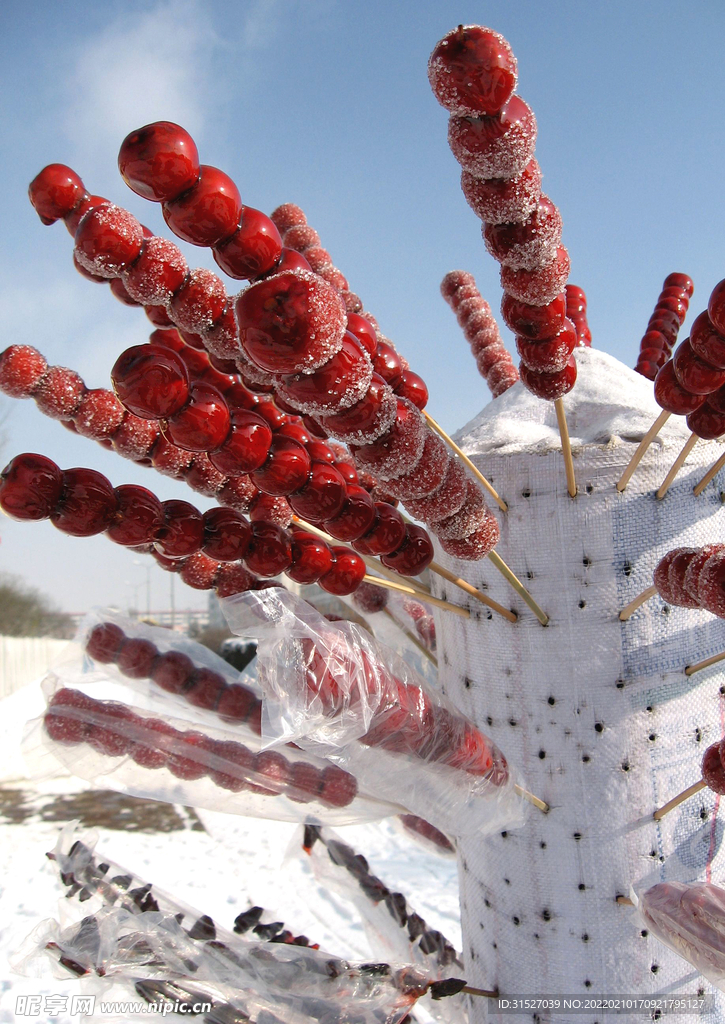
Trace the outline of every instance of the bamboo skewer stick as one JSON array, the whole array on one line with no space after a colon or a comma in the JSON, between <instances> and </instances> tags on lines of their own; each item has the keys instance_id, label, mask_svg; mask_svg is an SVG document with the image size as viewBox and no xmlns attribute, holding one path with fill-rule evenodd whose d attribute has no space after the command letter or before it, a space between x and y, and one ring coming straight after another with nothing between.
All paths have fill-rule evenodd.
<instances>
[{"instance_id":1,"label":"bamboo skewer stick","mask_svg":"<svg viewBox=\"0 0 725 1024\"><path fill-rule=\"evenodd\" d=\"M725 651L700 662L690 665L685 668L685 675L690 676L699 671L725 660Z\"/></svg>"},{"instance_id":2,"label":"bamboo skewer stick","mask_svg":"<svg viewBox=\"0 0 725 1024\"><path fill-rule=\"evenodd\" d=\"M575 498L577 494L577 489L569 433L562 397L554 401L559 431L561 439L566 472L567 488L569 494L571 498Z\"/></svg>"},{"instance_id":3,"label":"bamboo skewer stick","mask_svg":"<svg viewBox=\"0 0 725 1024\"><path fill-rule=\"evenodd\" d=\"M622 895L616 896L616 902L623 905L634 906L633 901L628 897Z\"/></svg>"},{"instance_id":4,"label":"bamboo skewer stick","mask_svg":"<svg viewBox=\"0 0 725 1024\"><path fill-rule=\"evenodd\" d=\"M632 601L621 610L618 617L622 621L627 621L637 609L658 593L657 588L653 585L642 592Z\"/></svg>"},{"instance_id":5,"label":"bamboo skewer stick","mask_svg":"<svg viewBox=\"0 0 725 1024\"><path fill-rule=\"evenodd\" d=\"M540 607L529 592L519 580L513 572L500 556L495 551L491 551L487 556L495 567L501 572L510 584L534 613L543 626L547 625L549 621L549 617Z\"/></svg>"},{"instance_id":6,"label":"bamboo skewer stick","mask_svg":"<svg viewBox=\"0 0 725 1024\"><path fill-rule=\"evenodd\" d=\"M476 477L502 511L508 511L508 505L498 494L491 484L470 459L443 429L428 413L424 411L424 416L428 424L459 457L467 467Z\"/></svg>"},{"instance_id":7,"label":"bamboo skewer stick","mask_svg":"<svg viewBox=\"0 0 725 1024\"><path fill-rule=\"evenodd\" d=\"M702 779L697 782L675 797L653 813L654 820L661 820L670 811L686 800L706 787L706 783Z\"/></svg>"},{"instance_id":8,"label":"bamboo skewer stick","mask_svg":"<svg viewBox=\"0 0 725 1024\"><path fill-rule=\"evenodd\" d=\"M616 485L618 491L623 492L647 450L658 433L666 423L671 414L664 409L656 419L643 438L628 465Z\"/></svg>"},{"instance_id":9,"label":"bamboo skewer stick","mask_svg":"<svg viewBox=\"0 0 725 1024\"><path fill-rule=\"evenodd\" d=\"M511 622L516 622L518 617L515 612L504 609L501 605L489 598L471 584L457 576L449 570L435 562L431 562L430 568L447 580L462 589L485 605L501 614Z\"/></svg>"},{"instance_id":10,"label":"bamboo skewer stick","mask_svg":"<svg viewBox=\"0 0 725 1024\"><path fill-rule=\"evenodd\" d=\"M471 995L489 998L499 998L499 994L498 990L486 990L466 985L460 990L463 992Z\"/></svg>"},{"instance_id":11,"label":"bamboo skewer stick","mask_svg":"<svg viewBox=\"0 0 725 1024\"><path fill-rule=\"evenodd\" d=\"M716 475L725 465L725 452L713 465L697 485L693 489L694 496L699 496Z\"/></svg>"},{"instance_id":12,"label":"bamboo skewer stick","mask_svg":"<svg viewBox=\"0 0 725 1024\"><path fill-rule=\"evenodd\" d=\"M401 623L398 620L388 608L383 608L382 611L396 626L416 648L418 648L423 655L428 658L437 669L438 666L437 659L427 647L419 641L409 629Z\"/></svg>"},{"instance_id":13,"label":"bamboo skewer stick","mask_svg":"<svg viewBox=\"0 0 725 1024\"><path fill-rule=\"evenodd\" d=\"M417 598L422 602L431 604L466 618L470 618L470 610L453 604L444 600L422 593L407 585L399 584L381 577L377 577L366 574L363 578L365 582L371 583L381 587L398 591ZM508 617L512 614L501 608L501 613Z\"/></svg>"},{"instance_id":14,"label":"bamboo skewer stick","mask_svg":"<svg viewBox=\"0 0 725 1024\"><path fill-rule=\"evenodd\" d=\"M699 439L698 435L692 433L680 452L667 475L656 493L656 497L660 500L664 498L668 490L688 456Z\"/></svg>"},{"instance_id":15,"label":"bamboo skewer stick","mask_svg":"<svg viewBox=\"0 0 725 1024\"><path fill-rule=\"evenodd\" d=\"M544 813L548 813L550 807L547 803L517 784L515 784L514 788L517 793Z\"/></svg>"}]
</instances>

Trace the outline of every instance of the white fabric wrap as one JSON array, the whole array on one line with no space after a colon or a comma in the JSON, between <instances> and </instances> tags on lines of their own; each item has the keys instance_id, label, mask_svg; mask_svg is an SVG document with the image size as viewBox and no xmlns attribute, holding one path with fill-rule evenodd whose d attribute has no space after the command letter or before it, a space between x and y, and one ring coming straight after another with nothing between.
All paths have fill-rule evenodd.
<instances>
[{"instance_id":1,"label":"white fabric wrap","mask_svg":"<svg viewBox=\"0 0 725 1024\"><path fill-rule=\"evenodd\" d=\"M649 585L658 560L673 547L725 541L720 475L698 499L691 489L723 450L719 443L699 441L664 501L653 496L689 434L683 417L671 417L622 495L614 487L644 433L658 415L651 383L603 353L585 349L578 352L579 382L565 399L579 494L569 499L553 404L536 400L517 383L456 437L510 506L499 518L502 537L497 550L551 617L544 629L487 559L474 564L438 555L441 562L520 615L513 625L473 601L471 619L436 612L442 687L522 772L528 789L552 805L547 816L532 807L525 828L460 843L461 907L468 983L506 995L636 995L713 993L716 1009L702 1020L725 1022L725 998L686 963L643 930L634 910L615 901L640 881L703 880L724 883L723 820L717 818L719 798L706 789L656 823L652 811L700 778L700 762L706 747L725 734L725 671L718 665L687 678L685 666L725 650L725 623L705 611L666 607L657 595L624 623L618 611ZM566 1015L544 1011L513 1018L491 1011L485 998L470 998L472 1020L603 1021L601 1012ZM465 595L437 578L437 592L460 604ZM652 1020L647 1012L626 1015L627 1020Z\"/></svg>"}]
</instances>

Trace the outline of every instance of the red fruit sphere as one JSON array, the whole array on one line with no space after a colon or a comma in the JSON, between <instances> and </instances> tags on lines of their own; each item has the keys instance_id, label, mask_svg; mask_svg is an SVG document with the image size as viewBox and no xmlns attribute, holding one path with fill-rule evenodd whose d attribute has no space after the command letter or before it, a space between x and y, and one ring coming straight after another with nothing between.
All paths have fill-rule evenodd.
<instances>
[{"instance_id":1,"label":"red fruit sphere","mask_svg":"<svg viewBox=\"0 0 725 1024\"><path fill-rule=\"evenodd\" d=\"M119 151L118 164L120 172L126 183L134 192L147 199L160 202L173 200L195 184L199 176L200 167L196 145L190 135L177 124L162 121L147 125L129 134L123 142Z\"/></svg>"},{"instance_id":2,"label":"red fruit sphere","mask_svg":"<svg viewBox=\"0 0 725 1024\"><path fill-rule=\"evenodd\" d=\"M273 577L287 571L292 564L292 546L291 539L285 530L270 523L257 522L252 525L252 540L245 559L246 566L252 572L259 576L266 578Z\"/></svg>"},{"instance_id":3,"label":"red fruit sphere","mask_svg":"<svg viewBox=\"0 0 725 1024\"><path fill-rule=\"evenodd\" d=\"M715 742L706 749L701 766L702 778L710 790L720 795L725 795L725 771L720 754L720 750L721 746L720 742Z\"/></svg>"},{"instance_id":4,"label":"red fruit sphere","mask_svg":"<svg viewBox=\"0 0 725 1024\"><path fill-rule=\"evenodd\" d=\"M111 622L103 622L93 627L86 641L85 645L87 654L96 661L105 664L114 663L121 645L125 639L125 635L120 627Z\"/></svg>"},{"instance_id":5,"label":"red fruit sphere","mask_svg":"<svg viewBox=\"0 0 725 1024\"><path fill-rule=\"evenodd\" d=\"M705 396L692 394L684 389L679 383L674 372L673 360L669 360L659 371L655 380L654 393L655 399L662 409L677 415L686 415L693 412L705 402Z\"/></svg>"},{"instance_id":6,"label":"red fruit sphere","mask_svg":"<svg viewBox=\"0 0 725 1024\"><path fill-rule=\"evenodd\" d=\"M132 637L124 640L115 659L119 669L126 677L137 679L143 679L151 676L155 662L158 656L158 650L151 641L138 637Z\"/></svg>"},{"instance_id":7,"label":"red fruit sphere","mask_svg":"<svg viewBox=\"0 0 725 1024\"><path fill-rule=\"evenodd\" d=\"M49 518L55 510L60 500L63 483L63 475L58 466L49 459L41 455L26 453L17 456L5 467L0 475L0 508L11 518L22 521L39 521Z\"/></svg>"},{"instance_id":8,"label":"red fruit sphere","mask_svg":"<svg viewBox=\"0 0 725 1024\"><path fill-rule=\"evenodd\" d=\"M426 531L421 527L411 524L407 529L407 537L401 547L393 553L381 556L381 561L386 567L406 576L417 576L427 568L434 558L434 550L432 541Z\"/></svg>"},{"instance_id":9,"label":"red fruit sphere","mask_svg":"<svg viewBox=\"0 0 725 1024\"><path fill-rule=\"evenodd\" d=\"M435 47L429 60L428 74L431 87L440 104L452 112L478 115L498 113L514 91L517 80L517 63L510 46L504 37L490 29L479 26L459 26L444 37Z\"/></svg>"},{"instance_id":10,"label":"red fruit sphere","mask_svg":"<svg viewBox=\"0 0 725 1024\"><path fill-rule=\"evenodd\" d=\"M209 384L198 382L190 385L188 401L183 407L167 418L163 426L164 433L170 442L184 450L196 452L214 451L222 446L229 436L231 428L231 418L229 409L223 396L216 388Z\"/></svg>"},{"instance_id":11,"label":"red fruit sphere","mask_svg":"<svg viewBox=\"0 0 725 1024\"><path fill-rule=\"evenodd\" d=\"M292 438L275 435L269 449L268 457L260 468L251 474L251 478L257 487L265 493L276 496L286 496L300 490L309 478L312 462L304 446Z\"/></svg>"},{"instance_id":12,"label":"red fruit sphere","mask_svg":"<svg viewBox=\"0 0 725 1024\"><path fill-rule=\"evenodd\" d=\"M227 306L226 288L220 278L211 271L204 268L198 268L191 271L182 285L169 300L168 311L174 325L183 330L195 334L212 330L225 314Z\"/></svg>"},{"instance_id":13,"label":"red fruit sphere","mask_svg":"<svg viewBox=\"0 0 725 1024\"><path fill-rule=\"evenodd\" d=\"M330 548L325 542L310 534L302 531L295 531L293 535L291 552L293 561L291 567L286 571L289 578L300 584L310 584L315 583L332 569L333 557Z\"/></svg>"},{"instance_id":14,"label":"red fruit sphere","mask_svg":"<svg viewBox=\"0 0 725 1024\"><path fill-rule=\"evenodd\" d=\"M327 362L313 373L301 374L284 377L279 389L282 398L308 415L322 415L349 407L362 399L368 390L373 372L370 359L354 335L346 331L340 350ZM400 378L400 368L396 376Z\"/></svg>"},{"instance_id":15,"label":"red fruit sphere","mask_svg":"<svg viewBox=\"0 0 725 1024\"><path fill-rule=\"evenodd\" d=\"M244 205L238 228L226 241L216 247L213 252L214 258L219 267L232 278L246 280L256 278L277 268L282 252L282 241L278 230L270 218L260 211Z\"/></svg>"},{"instance_id":16,"label":"red fruit sphere","mask_svg":"<svg viewBox=\"0 0 725 1024\"><path fill-rule=\"evenodd\" d=\"M186 688L195 670L194 664L188 656L178 651L169 651L159 655L152 667L150 677L157 686L170 693L180 693Z\"/></svg>"},{"instance_id":17,"label":"red fruit sphere","mask_svg":"<svg viewBox=\"0 0 725 1024\"><path fill-rule=\"evenodd\" d=\"M484 179L497 178L509 179L520 175L533 156L537 134L536 120L532 110L519 95L513 95L500 112L493 116L475 117L452 115L449 122L448 139L452 153L464 169Z\"/></svg>"},{"instance_id":18,"label":"red fruit sphere","mask_svg":"<svg viewBox=\"0 0 725 1024\"><path fill-rule=\"evenodd\" d=\"M216 451L209 453L209 458L213 466L221 472L231 476L236 476L253 472L261 467L267 459L272 438L272 431L265 419L255 413L244 410L231 411L232 430L224 444Z\"/></svg>"},{"instance_id":19,"label":"red fruit sphere","mask_svg":"<svg viewBox=\"0 0 725 1024\"><path fill-rule=\"evenodd\" d=\"M118 501L115 492L107 478L94 470L85 468L73 468L63 472L62 477L63 484L60 498L50 518L54 526L63 532L73 536L82 537L91 536L105 531L112 524L118 508Z\"/></svg>"},{"instance_id":20,"label":"red fruit sphere","mask_svg":"<svg viewBox=\"0 0 725 1024\"><path fill-rule=\"evenodd\" d=\"M120 485L115 490L118 506L116 514L106 533L110 540L122 545L131 547L151 543L156 539L156 534L164 523L164 514L161 502L151 491L140 485Z\"/></svg>"},{"instance_id":21,"label":"red fruit sphere","mask_svg":"<svg viewBox=\"0 0 725 1024\"><path fill-rule=\"evenodd\" d=\"M241 198L237 187L230 177L216 167L201 164L199 177L193 187L173 200L164 202L162 209L165 222L177 236L192 244L200 246L216 246L233 235L239 226L242 213Z\"/></svg>"},{"instance_id":22,"label":"red fruit sphere","mask_svg":"<svg viewBox=\"0 0 725 1024\"><path fill-rule=\"evenodd\" d=\"M554 337L563 327L566 314L566 293L562 292L546 305L532 305L515 298L509 294L504 294L501 306L501 312L505 323L515 334L531 341L539 341Z\"/></svg>"},{"instance_id":23,"label":"red fruit sphere","mask_svg":"<svg viewBox=\"0 0 725 1024\"><path fill-rule=\"evenodd\" d=\"M345 504L336 517L326 519L324 526L326 532L336 540L344 542L354 541L367 534L377 517L376 506L368 491L356 484L348 484Z\"/></svg>"},{"instance_id":24,"label":"red fruit sphere","mask_svg":"<svg viewBox=\"0 0 725 1024\"><path fill-rule=\"evenodd\" d=\"M527 369L536 373L556 374L564 370L577 343L577 337L575 329L571 321L565 319L563 328L553 338L541 341L530 341L520 337L516 338L517 350L523 364Z\"/></svg>"},{"instance_id":25,"label":"red fruit sphere","mask_svg":"<svg viewBox=\"0 0 725 1024\"><path fill-rule=\"evenodd\" d=\"M140 257L136 261L123 275L123 283L129 295L133 300L144 305L162 305L168 302L185 281L188 271L188 267L185 257L177 246L164 238L152 237L147 239Z\"/></svg>"},{"instance_id":26,"label":"red fruit sphere","mask_svg":"<svg viewBox=\"0 0 725 1024\"><path fill-rule=\"evenodd\" d=\"M126 409L143 419L161 419L172 415L184 407L189 399L190 392L188 372L185 364L179 355L164 346L146 344L133 347L122 353L112 368L111 377L114 389L119 400Z\"/></svg>"},{"instance_id":27,"label":"red fruit sphere","mask_svg":"<svg viewBox=\"0 0 725 1024\"><path fill-rule=\"evenodd\" d=\"M344 596L354 592L363 580L367 571L365 563L360 556L344 547L333 546L331 550L334 559L332 567L326 574L319 579L318 584L326 592L339 596Z\"/></svg>"},{"instance_id":28,"label":"red fruit sphere","mask_svg":"<svg viewBox=\"0 0 725 1024\"><path fill-rule=\"evenodd\" d=\"M713 440L722 437L725 433L725 413L714 408L706 399L701 406L686 417L686 422L689 429L699 437L706 440Z\"/></svg>"},{"instance_id":29,"label":"red fruit sphere","mask_svg":"<svg viewBox=\"0 0 725 1024\"><path fill-rule=\"evenodd\" d=\"M347 330L355 336L371 357L375 355L377 350L377 334L374 327L370 321L363 316L356 313L349 313L347 320Z\"/></svg>"},{"instance_id":30,"label":"red fruit sphere","mask_svg":"<svg viewBox=\"0 0 725 1024\"><path fill-rule=\"evenodd\" d=\"M106 278L116 278L140 256L144 242L142 226L130 213L112 203L91 209L82 219L75 234L74 254L81 266L92 274Z\"/></svg>"},{"instance_id":31,"label":"red fruit sphere","mask_svg":"<svg viewBox=\"0 0 725 1024\"><path fill-rule=\"evenodd\" d=\"M673 359L673 367L675 375L680 385L687 391L693 394L706 395L718 390L725 382L725 370L719 370L699 357L694 351L688 338L679 345Z\"/></svg>"},{"instance_id":32,"label":"red fruit sphere","mask_svg":"<svg viewBox=\"0 0 725 1024\"><path fill-rule=\"evenodd\" d=\"M43 223L49 225L73 212L85 196L85 188L81 179L71 168L61 164L49 164L31 182L28 191L30 201Z\"/></svg>"},{"instance_id":33,"label":"red fruit sphere","mask_svg":"<svg viewBox=\"0 0 725 1024\"><path fill-rule=\"evenodd\" d=\"M716 330L706 311L702 311L692 324L690 335L690 345L694 353L702 360L719 369L725 369L725 337Z\"/></svg>"},{"instance_id":34,"label":"red fruit sphere","mask_svg":"<svg viewBox=\"0 0 725 1024\"><path fill-rule=\"evenodd\" d=\"M420 410L424 409L428 403L429 395L427 386L421 377L409 369L403 371L400 377L399 383L395 386L395 393L397 397L406 399L414 405Z\"/></svg>"},{"instance_id":35,"label":"red fruit sphere","mask_svg":"<svg viewBox=\"0 0 725 1024\"><path fill-rule=\"evenodd\" d=\"M27 398L34 394L39 387L49 368L47 362L40 352L28 345L12 345L0 354L0 392L13 398Z\"/></svg>"},{"instance_id":36,"label":"red fruit sphere","mask_svg":"<svg viewBox=\"0 0 725 1024\"><path fill-rule=\"evenodd\" d=\"M333 465L318 460L311 463L309 478L302 488L288 496L289 505L297 516L314 524L318 524L335 517L341 512L346 500L347 486L343 477Z\"/></svg>"},{"instance_id":37,"label":"red fruit sphere","mask_svg":"<svg viewBox=\"0 0 725 1024\"><path fill-rule=\"evenodd\" d=\"M555 373L540 373L529 370L522 362L519 366L519 370L522 381L529 391L538 397L547 400L554 401L571 391L576 381L577 371L576 363L572 355L563 371Z\"/></svg>"},{"instance_id":38,"label":"red fruit sphere","mask_svg":"<svg viewBox=\"0 0 725 1024\"><path fill-rule=\"evenodd\" d=\"M487 224L520 223L526 220L535 210L541 193L542 173L536 159L531 159L519 176L508 179L499 178L483 179L463 169L461 176L461 187L467 202L476 215Z\"/></svg>"},{"instance_id":39,"label":"red fruit sphere","mask_svg":"<svg viewBox=\"0 0 725 1024\"><path fill-rule=\"evenodd\" d=\"M241 514L230 508L218 507L206 511L203 515L204 530L203 551L210 557L222 562L238 561L244 558L252 537L252 528Z\"/></svg>"},{"instance_id":40,"label":"red fruit sphere","mask_svg":"<svg viewBox=\"0 0 725 1024\"><path fill-rule=\"evenodd\" d=\"M163 555L173 558L183 558L200 550L204 540L204 524L202 515L193 505L183 500L172 499L163 502L164 523L157 532L155 547Z\"/></svg>"},{"instance_id":41,"label":"red fruit sphere","mask_svg":"<svg viewBox=\"0 0 725 1024\"><path fill-rule=\"evenodd\" d=\"M686 294L688 298L692 297L694 290L694 284L692 280L688 275L682 273L674 272L667 276L663 284L663 289L670 287L676 287Z\"/></svg>"}]
</instances>

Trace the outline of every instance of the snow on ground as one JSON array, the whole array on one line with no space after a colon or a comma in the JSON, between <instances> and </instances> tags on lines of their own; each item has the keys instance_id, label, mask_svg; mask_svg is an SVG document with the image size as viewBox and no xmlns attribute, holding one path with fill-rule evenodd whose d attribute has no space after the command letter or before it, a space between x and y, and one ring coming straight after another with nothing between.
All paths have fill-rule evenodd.
<instances>
[{"instance_id":1,"label":"snow on ground","mask_svg":"<svg viewBox=\"0 0 725 1024\"><path fill-rule=\"evenodd\" d=\"M8 963L30 932L44 919L56 916L62 889L56 870L44 855L55 846L59 829L70 819L80 818L83 827L93 826L99 834L98 851L231 929L235 916L253 904L265 906L297 934L304 933L330 952L354 959L381 958L369 945L354 907L321 888L312 878L299 851L300 827L290 824L187 809L90 790L86 783L63 774L42 782L30 782L19 750L24 723L42 710L44 700L36 683L0 702L0 1023L26 1020L62 1024L81 1019L62 1013L23 1017L16 1014L16 998L21 995L78 994L78 982L19 977ZM392 821L339 828L341 837L369 859L371 869L390 887L401 891L414 909L460 949L458 886L455 860L441 858L416 845Z\"/></svg>"}]
</instances>

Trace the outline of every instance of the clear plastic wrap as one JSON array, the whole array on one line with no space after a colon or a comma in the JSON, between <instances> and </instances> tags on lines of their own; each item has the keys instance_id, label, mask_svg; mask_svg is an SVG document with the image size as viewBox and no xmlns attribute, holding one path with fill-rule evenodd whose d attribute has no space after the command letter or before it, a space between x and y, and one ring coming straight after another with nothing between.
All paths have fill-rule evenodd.
<instances>
[{"instance_id":1,"label":"clear plastic wrap","mask_svg":"<svg viewBox=\"0 0 725 1024\"><path fill-rule=\"evenodd\" d=\"M397 1024L429 987L432 976L420 966L379 963L354 964L306 946L253 941L220 929L208 916L199 914L119 866L95 857L92 842L80 840L70 825L63 832L53 855L70 899L64 905L64 923L49 920L35 930L16 959L14 968L31 975L50 959L59 977L100 977L108 984L120 980L136 985L136 991L149 999L193 998L213 1004L203 1019L209 1023L242 1020L263 1023L301 1024L312 1019L329 1024Z\"/></svg>"},{"instance_id":2,"label":"clear plastic wrap","mask_svg":"<svg viewBox=\"0 0 725 1024\"><path fill-rule=\"evenodd\" d=\"M429 822L419 816L409 814L399 815L396 819L407 836L414 839L417 843L429 851L442 856L456 856L456 847L452 840Z\"/></svg>"},{"instance_id":3,"label":"clear plastic wrap","mask_svg":"<svg viewBox=\"0 0 725 1024\"><path fill-rule=\"evenodd\" d=\"M294 741L307 749L322 754L354 773L366 791L404 806L406 811L425 818L442 831L456 836L490 832L523 824L523 803L504 757L494 744L393 652L376 642L361 626L347 622L330 623L305 601L286 591L266 590L223 600L222 607L233 633L258 637L258 679L269 703L263 726L265 739Z\"/></svg>"}]
</instances>

